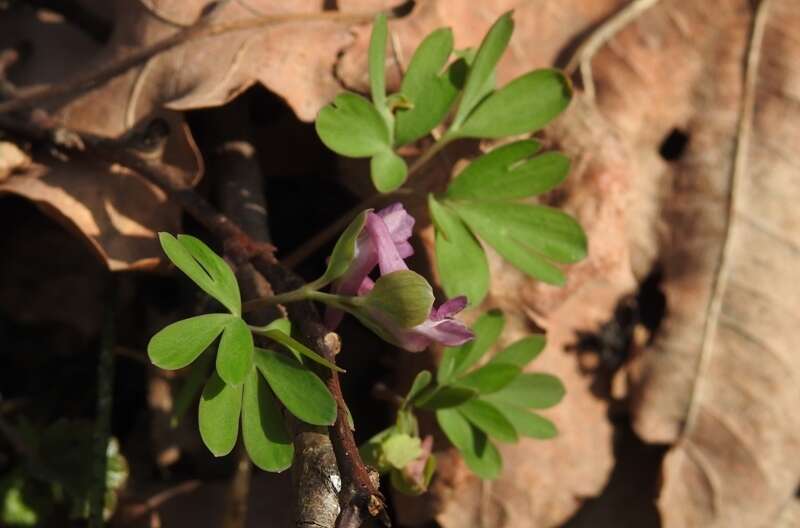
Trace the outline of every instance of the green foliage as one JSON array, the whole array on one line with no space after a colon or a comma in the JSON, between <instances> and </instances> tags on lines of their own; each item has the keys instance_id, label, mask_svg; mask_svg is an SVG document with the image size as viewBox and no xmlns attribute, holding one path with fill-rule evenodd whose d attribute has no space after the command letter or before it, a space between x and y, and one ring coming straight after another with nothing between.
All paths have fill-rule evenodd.
<instances>
[{"instance_id":1,"label":"green foliage","mask_svg":"<svg viewBox=\"0 0 800 528\"><path fill-rule=\"evenodd\" d=\"M284 424L282 415L275 398L263 377L258 375L255 371L251 371L245 383L242 408L242 432L244 444L250 458L256 466L266 471L279 472L287 469L291 465L294 453L294 446Z\"/></svg>"},{"instance_id":2,"label":"green foliage","mask_svg":"<svg viewBox=\"0 0 800 528\"><path fill-rule=\"evenodd\" d=\"M148 345L148 354L152 363L160 368L168 370L174 370L185 367L195 361L200 355L220 334L227 325L237 317L229 314L205 314L173 323L164 328L153 336Z\"/></svg>"},{"instance_id":3,"label":"green foliage","mask_svg":"<svg viewBox=\"0 0 800 528\"><path fill-rule=\"evenodd\" d=\"M372 103L357 94L343 93L337 96L332 103L321 110L315 124L318 135L326 146L341 155L356 158L367 157L371 158L371 174L374 185L381 192L390 192L398 188L405 182L407 175L407 167L405 161L393 151L395 118L389 108L385 88L385 61L386 41L388 33L386 17L381 14L376 17L369 49L369 72Z\"/></svg>"},{"instance_id":4,"label":"green foliage","mask_svg":"<svg viewBox=\"0 0 800 528\"><path fill-rule=\"evenodd\" d=\"M541 128L563 111L568 106L572 93L569 81L559 70L543 69L528 73L515 79L501 89L487 96L466 119L458 129L451 128L450 137L499 138L533 132Z\"/></svg>"},{"instance_id":5,"label":"green foliage","mask_svg":"<svg viewBox=\"0 0 800 528\"><path fill-rule=\"evenodd\" d=\"M433 154L450 142L462 138L501 138L538 131L568 107L573 92L569 80L557 69L541 69L526 73L495 90L495 70L509 43L514 27L512 12L506 12L492 26L477 49L454 53L452 30L443 27L429 34L416 49L397 93L386 96L385 63L388 29L385 16L376 17L369 49L369 72L372 103L354 94L342 94L320 112L316 127L323 142L340 155L371 158L371 175L379 192L390 192L403 185L408 175L406 165L393 149L421 139L439 125L448 125L429 153ZM472 307L481 304L489 288L489 266L479 239L493 247L502 257L533 278L561 286L566 279L558 265L575 263L586 255L586 238L580 226L566 214L542 206L516 202L543 194L562 182L570 169L568 159L555 151L534 156L541 146L535 140L522 140L498 148L472 162L440 197L430 196L429 207L435 227L436 264L443 288L449 297L466 295Z\"/></svg>"},{"instance_id":6,"label":"green foliage","mask_svg":"<svg viewBox=\"0 0 800 528\"><path fill-rule=\"evenodd\" d=\"M435 387L419 396L414 402L417 407L430 410L434 410L455 407L459 406L475 397L479 393L471 388L455 386L445 386Z\"/></svg>"},{"instance_id":7,"label":"green foliage","mask_svg":"<svg viewBox=\"0 0 800 528\"><path fill-rule=\"evenodd\" d=\"M277 326L275 322L280 322L282 327L284 321L288 322L288 319L278 319L258 332L258 333L275 341L287 348L295 357L300 362L302 355L317 363L338 372L344 372L344 370L319 355L298 341L291 337L290 332L291 325L288 326L288 331Z\"/></svg>"},{"instance_id":8,"label":"green foliage","mask_svg":"<svg viewBox=\"0 0 800 528\"><path fill-rule=\"evenodd\" d=\"M424 39L413 55L400 87L400 92L408 103L407 107L399 110L396 114L395 146L405 145L424 137L436 126L445 119L457 97L464 80L466 64L463 60L455 61L448 68L446 65L453 50L453 34L449 28L442 28L433 32Z\"/></svg>"},{"instance_id":9,"label":"green foliage","mask_svg":"<svg viewBox=\"0 0 800 528\"><path fill-rule=\"evenodd\" d=\"M238 435L243 386L227 385L215 371L208 380L202 393L199 406L198 419L200 434L204 443L214 456L225 456L234 449Z\"/></svg>"},{"instance_id":10,"label":"green foliage","mask_svg":"<svg viewBox=\"0 0 800 528\"><path fill-rule=\"evenodd\" d=\"M563 181L569 170L569 160L560 153L550 152L535 156L541 148L540 144L533 140L522 140L501 146L475 160L466 167L449 186L445 195L449 200L483 200L487 199L504 201L524 198L541 194L550 190Z\"/></svg>"},{"instance_id":11,"label":"green foliage","mask_svg":"<svg viewBox=\"0 0 800 528\"><path fill-rule=\"evenodd\" d=\"M323 275L312 284L318 288L324 287L342 276L347 270L355 256L356 248L356 244L359 236L364 228L368 211L364 211L354 218L340 236L333 249L325 271Z\"/></svg>"},{"instance_id":12,"label":"green foliage","mask_svg":"<svg viewBox=\"0 0 800 528\"><path fill-rule=\"evenodd\" d=\"M51 512L58 505L67 509L71 519L88 519L90 511L90 498L96 486L92 465L86 462L93 459L94 439L94 426L90 422L61 420L41 430L33 428L26 424L21 424L17 432L25 440L32 456L15 466L0 479L0 525L13 527L46 526ZM116 438L111 438L106 448L106 492L104 504L103 517L109 520L116 508L118 495L127 480L129 473L128 463L119 451L119 446Z\"/></svg>"},{"instance_id":13,"label":"green foliage","mask_svg":"<svg viewBox=\"0 0 800 528\"><path fill-rule=\"evenodd\" d=\"M514 25L511 12L507 12L496 21L485 36L474 58L471 62L458 110L455 115L451 128L457 130L475 108L494 87L494 71L499 60L506 48L513 32Z\"/></svg>"},{"instance_id":14,"label":"green foliage","mask_svg":"<svg viewBox=\"0 0 800 528\"><path fill-rule=\"evenodd\" d=\"M336 417L336 404L326 386L301 360L306 358L333 369L340 369L291 337L291 325L287 319L279 319L262 328L251 328L242 317L238 285L233 272L223 259L197 239L183 235L176 237L162 233L160 239L166 255L199 286L229 309L230 314L207 314L172 323L154 335L148 345L149 358L157 366L167 369L179 369L195 363L178 398L173 422L177 421L202 386L198 411L200 437L214 456L225 456L233 450L239 435L240 420L245 447L250 457L257 466L268 471L282 471L290 466L294 452L278 400L299 419L315 425L331 425ZM321 280L333 281L344 272L354 256L356 239L364 224L363 216L351 224L338 244L330 266ZM294 357L254 347L253 332L263 335L284 346ZM211 345L221 335L215 355ZM209 375L211 362L217 366Z\"/></svg>"},{"instance_id":15,"label":"green foliage","mask_svg":"<svg viewBox=\"0 0 800 528\"><path fill-rule=\"evenodd\" d=\"M424 449L420 438L416 417L408 410L400 410L395 424L375 435L360 448L362 459L383 474L389 474L394 487L403 493L411 495L418 495L426 490L436 466L436 458Z\"/></svg>"},{"instance_id":16,"label":"green foliage","mask_svg":"<svg viewBox=\"0 0 800 528\"><path fill-rule=\"evenodd\" d=\"M246 323L240 318L233 318L226 326L222 334L218 350L216 368L220 376L225 383L237 386L243 383L253 366L253 352L254 348L253 337Z\"/></svg>"},{"instance_id":17,"label":"green foliage","mask_svg":"<svg viewBox=\"0 0 800 528\"><path fill-rule=\"evenodd\" d=\"M437 381L441 384L446 384L454 378L475 364L489 349L501 334L505 323L505 318L500 310L492 310L482 315L475 323L472 328L475 335L475 339L458 347L450 347L445 349L437 374Z\"/></svg>"},{"instance_id":18,"label":"green foliage","mask_svg":"<svg viewBox=\"0 0 800 528\"><path fill-rule=\"evenodd\" d=\"M439 273L441 285L448 297L465 295L471 305L479 304L488 291L490 278L488 261L483 249L478 241L457 215L439 203L433 196L429 194L429 209L436 229L435 242L436 266Z\"/></svg>"},{"instance_id":19,"label":"green foliage","mask_svg":"<svg viewBox=\"0 0 800 528\"><path fill-rule=\"evenodd\" d=\"M301 420L314 425L332 425L336 417L336 405L328 389L316 375L295 359L267 349L257 348L255 363L264 376L275 394L291 413Z\"/></svg>"},{"instance_id":20,"label":"green foliage","mask_svg":"<svg viewBox=\"0 0 800 528\"><path fill-rule=\"evenodd\" d=\"M481 316L472 327L476 339L461 346L446 348L436 376L437 383L432 385L424 374L415 381L402 406L435 411L440 426L450 441L461 453L468 466L479 476L486 479L497 478L502 468L501 456L492 441L515 442L521 437L545 439L554 437L558 432L549 420L529 410L551 407L564 397L564 387L556 377L548 374L522 372L523 368L540 354L545 345L544 336L534 335L516 341L476 367L500 336L506 321L500 311L490 311Z\"/></svg>"},{"instance_id":21,"label":"green foliage","mask_svg":"<svg viewBox=\"0 0 800 528\"><path fill-rule=\"evenodd\" d=\"M172 262L205 292L217 300L233 314L237 316L241 314L241 300L237 281L233 272L226 262L201 241L188 235L180 235L176 238L170 234L161 232L159 237L163 250Z\"/></svg>"}]
</instances>

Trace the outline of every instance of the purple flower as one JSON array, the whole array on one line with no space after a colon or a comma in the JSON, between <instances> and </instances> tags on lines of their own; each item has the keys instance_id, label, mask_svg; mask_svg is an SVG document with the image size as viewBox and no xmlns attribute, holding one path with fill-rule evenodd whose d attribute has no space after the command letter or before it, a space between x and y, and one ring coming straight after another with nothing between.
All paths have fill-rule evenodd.
<instances>
[{"instance_id":1,"label":"purple flower","mask_svg":"<svg viewBox=\"0 0 800 528\"><path fill-rule=\"evenodd\" d=\"M415 220L408 214L400 203L395 203L376 213L368 212L365 227L357 241L355 255L346 273L334 284L332 293L347 296L363 296L368 294L374 285L368 274L378 265L381 277L408 268L404 260L413 254L413 249L408 240L411 236ZM372 313L370 318L383 330L381 334L400 347L413 352L422 351L434 342L449 346L457 346L473 338L472 330L452 317L466 307L467 298L460 296L446 302L438 308L432 308L429 317L420 324L409 328L405 328L393 322L392 318L379 313ZM325 315L326 326L333 329L340 323L343 312L329 307Z\"/></svg>"}]
</instances>

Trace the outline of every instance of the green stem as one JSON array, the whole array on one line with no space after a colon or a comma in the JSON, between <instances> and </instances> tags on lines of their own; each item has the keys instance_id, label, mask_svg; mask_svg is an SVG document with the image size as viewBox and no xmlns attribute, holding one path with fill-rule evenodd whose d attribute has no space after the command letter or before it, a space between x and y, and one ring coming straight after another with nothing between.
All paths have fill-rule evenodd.
<instances>
[{"instance_id":1,"label":"green stem","mask_svg":"<svg viewBox=\"0 0 800 528\"><path fill-rule=\"evenodd\" d=\"M309 292L309 298L345 311L349 311L358 300L357 298L328 293L318 291Z\"/></svg>"},{"instance_id":2,"label":"green stem","mask_svg":"<svg viewBox=\"0 0 800 528\"><path fill-rule=\"evenodd\" d=\"M309 288L309 284L300 288L280 294L254 299L243 303L242 308L243 313L250 312L263 307L300 301L308 299L314 291Z\"/></svg>"}]
</instances>

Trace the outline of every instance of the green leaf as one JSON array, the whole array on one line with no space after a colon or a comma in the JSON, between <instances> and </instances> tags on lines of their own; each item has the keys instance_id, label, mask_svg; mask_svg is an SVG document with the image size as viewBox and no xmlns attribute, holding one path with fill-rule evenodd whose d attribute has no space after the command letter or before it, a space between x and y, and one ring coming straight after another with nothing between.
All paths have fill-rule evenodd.
<instances>
[{"instance_id":1,"label":"green leaf","mask_svg":"<svg viewBox=\"0 0 800 528\"><path fill-rule=\"evenodd\" d=\"M458 408L458 411L473 424L490 436L504 442L512 443L518 441L518 436L512 424L495 406L488 402L480 399L475 399L467 402Z\"/></svg>"},{"instance_id":2,"label":"green leaf","mask_svg":"<svg viewBox=\"0 0 800 528\"><path fill-rule=\"evenodd\" d=\"M52 508L51 497L42 493L37 493L33 482L25 478L19 469L3 476L0 480L0 523L5 526L16 527L30 527L41 526L48 512Z\"/></svg>"},{"instance_id":3,"label":"green leaf","mask_svg":"<svg viewBox=\"0 0 800 528\"><path fill-rule=\"evenodd\" d=\"M397 432L402 433L417 437L419 436L419 426L416 417L412 411L408 409L401 409L398 410L395 428Z\"/></svg>"},{"instance_id":4,"label":"green leaf","mask_svg":"<svg viewBox=\"0 0 800 528\"><path fill-rule=\"evenodd\" d=\"M475 339L460 346L445 349L437 375L437 379L440 384L445 384L475 364L489 349L494 342L499 338L505 323L504 315L498 310L490 310L479 318L471 328L475 334Z\"/></svg>"},{"instance_id":5,"label":"green leaf","mask_svg":"<svg viewBox=\"0 0 800 528\"><path fill-rule=\"evenodd\" d=\"M427 391L418 397L415 403L415 407L431 410L435 410L456 407L461 405L477 396L477 392L469 388L452 386L440 386Z\"/></svg>"},{"instance_id":6,"label":"green leaf","mask_svg":"<svg viewBox=\"0 0 800 528\"><path fill-rule=\"evenodd\" d=\"M222 304L234 315L241 315L241 299L237 281L231 267L199 239L188 235L178 235L177 239L168 233L161 232L158 236L163 249L172 262L203 290Z\"/></svg>"},{"instance_id":7,"label":"green leaf","mask_svg":"<svg viewBox=\"0 0 800 528\"><path fill-rule=\"evenodd\" d=\"M388 34L387 19L385 13L378 13L374 19L368 54L368 65L371 93L373 103L379 111L386 106L385 71L386 43Z\"/></svg>"},{"instance_id":8,"label":"green leaf","mask_svg":"<svg viewBox=\"0 0 800 528\"><path fill-rule=\"evenodd\" d=\"M294 359L266 349L256 348L255 364L267 380L273 392L289 411L301 420L314 425L332 425L336 419L337 411L335 401L325 385L313 372Z\"/></svg>"},{"instance_id":9,"label":"green leaf","mask_svg":"<svg viewBox=\"0 0 800 528\"><path fill-rule=\"evenodd\" d=\"M255 370L251 370L248 375L244 387L242 414L242 432L244 444L250 458L254 464L263 470L273 472L280 472L291 466L294 453L294 447L285 425L282 413L273 395L270 391L263 377L259 376Z\"/></svg>"},{"instance_id":10,"label":"green leaf","mask_svg":"<svg viewBox=\"0 0 800 528\"><path fill-rule=\"evenodd\" d=\"M533 140L523 140L499 147L473 161L459 174L449 186L446 194L447 198L455 200L469 200L492 201L513 200L538 195L550 190L562 182L569 172L569 159L558 152L549 152L530 158L541 146Z\"/></svg>"},{"instance_id":11,"label":"green leaf","mask_svg":"<svg viewBox=\"0 0 800 528\"><path fill-rule=\"evenodd\" d=\"M223 331L218 350L216 365L217 372L226 384L233 385L241 385L253 368L253 351L254 347L252 334L246 323L241 318L237 317L231 319Z\"/></svg>"},{"instance_id":12,"label":"green leaf","mask_svg":"<svg viewBox=\"0 0 800 528\"><path fill-rule=\"evenodd\" d=\"M556 437L558 432L554 424L549 420L537 414L515 405L505 404L497 404L496 407L511 424L520 436L541 439L548 439Z\"/></svg>"},{"instance_id":13,"label":"green leaf","mask_svg":"<svg viewBox=\"0 0 800 528\"><path fill-rule=\"evenodd\" d=\"M396 427L392 426L377 433L358 448L364 463L375 468L381 473L388 472L389 468L383 455L383 442L392 435L397 433Z\"/></svg>"},{"instance_id":14,"label":"green leaf","mask_svg":"<svg viewBox=\"0 0 800 528\"><path fill-rule=\"evenodd\" d=\"M454 62L449 68L444 69L453 49L453 36L450 28L440 28L426 37L414 53L401 85L400 92L410 104L409 108L399 110L395 116L395 145L400 146L408 144L424 136L445 119L458 94L466 67L465 61L461 60Z\"/></svg>"},{"instance_id":15,"label":"green leaf","mask_svg":"<svg viewBox=\"0 0 800 528\"><path fill-rule=\"evenodd\" d=\"M189 375L183 383L174 401L170 422L171 427L176 427L191 404L196 398L202 389L208 376L212 364L214 359L214 355L210 349L206 349L193 364Z\"/></svg>"},{"instance_id":16,"label":"green leaf","mask_svg":"<svg viewBox=\"0 0 800 528\"><path fill-rule=\"evenodd\" d=\"M558 285L563 284L565 279L561 271L549 262L573 263L585 257L587 252L587 244L586 237L581 227L572 217L560 211L546 206L499 202L453 202L452 206L466 223L487 243L495 248L504 258L523 271L534 277L546 282Z\"/></svg>"},{"instance_id":17,"label":"green leaf","mask_svg":"<svg viewBox=\"0 0 800 528\"><path fill-rule=\"evenodd\" d=\"M268 330L259 333L279 343L289 349L298 361L300 361L300 356L304 356L313 361L335 371L342 373L346 371L321 356L283 331L276 328L277 329ZM269 324L267 328L273 325Z\"/></svg>"},{"instance_id":18,"label":"green leaf","mask_svg":"<svg viewBox=\"0 0 800 528\"><path fill-rule=\"evenodd\" d=\"M451 130L458 129L467 117L480 102L486 91L487 82L491 77L500 58L508 45L514 26L511 12L507 12L496 21L485 36L471 64L466 80L460 104L451 126Z\"/></svg>"},{"instance_id":19,"label":"green leaf","mask_svg":"<svg viewBox=\"0 0 800 528\"><path fill-rule=\"evenodd\" d=\"M199 427L201 438L209 450L217 457L229 454L235 445L238 437L239 419L242 401L242 385L237 386L227 385L214 371L206 384L201 397L199 407Z\"/></svg>"},{"instance_id":20,"label":"green leaf","mask_svg":"<svg viewBox=\"0 0 800 528\"><path fill-rule=\"evenodd\" d=\"M565 389L562 383L557 377L542 373L523 373L500 391L486 397L486 399L499 404L510 404L530 408L543 409L551 407L559 403L565 394Z\"/></svg>"},{"instance_id":21,"label":"green leaf","mask_svg":"<svg viewBox=\"0 0 800 528\"><path fill-rule=\"evenodd\" d=\"M228 314L205 314L173 323L164 328L153 336L148 343L148 355L152 363L162 369L173 370L187 366L195 360L217 337L229 322L238 317Z\"/></svg>"},{"instance_id":22,"label":"green leaf","mask_svg":"<svg viewBox=\"0 0 800 528\"><path fill-rule=\"evenodd\" d=\"M433 292L429 283L420 275L410 270L400 270L379 277L370 293L360 299L366 309L383 317L389 317L398 325L403 328L411 328L424 322L429 316L434 300Z\"/></svg>"},{"instance_id":23,"label":"green leaf","mask_svg":"<svg viewBox=\"0 0 800 528\"><path fill-rule=\"evenodd\" d=\"M391 192L399 188L406 181L408 173L408 168L404 159L396 154L391 150L384 150L374 155L371 160L370 165L371 176L373 183L378 191L382 193L386 193Z\"/></svg>"},{"instance_id":24,"label":"green leaf","mask_svg":"<svg viewBox=\"0 0 800 528\"><path fill-rule=\"evenodd\" d=\"M346 92L338 95L333 102L322 109L317 118L315 125L319 137L327 147L341 155L355 158L372 156L390 149L390 142L389 131L383 118L373 105L363 97L353 93Z\"/></svg>"},{"instance_id":25,"label":"green leaf","mask_svg":"<svg viewBox=\"0 0 800 528\"><path fill-rule=\"evenodd\" d=\"M500 364L509 364L522 368L535 359L542 351L547 343L544 335L532 335L515 342L500 352L492 358L491 363Z\"/></svg>"},{"instance_id":26,"label":"green leaf","mask_svg":"<svg viewBox=\"0 0 800 528\"><path fill-rule=\"evenodd\" d=\"M551 69L542 69L520 76L486 98L477 107L454 133L455 137L499 138L533 132L543 127L567 107L572 97L572 88L569 81L560 71Z\"/></svg>"},{"instance_id":27,"label":"green leaf","mask_svg":"<svg viewBox=\"0 0 800 528\"><path fill-rule=\"evenodd\" d=\"M397 469L401 469L422 454L421 443L420 438L411 436L406 434L392 434L382 442L383 455L388 464Z\"/></svg>"},{"instance_id":28,"label":"green leaf","mask_svg":"<svg viewBox=\"0 0 800 528\"><path fill-rule=\"evenodd\" d=\"M449 298L464 294L472 306L480 305L488 291L490 279L488 262L484 250L471 232L457 216L434 199L433 195L429 195L429 208L432 219L437 228L435 241L436 263L442 287Z\"/></svg>"},{"instance_id":29,"label":"green leaf","mask_svg":"<svg viewBox=\"0 0 800 528\"><path fill-rule=\"evenodd\" d=\"M442 430L450 441L458 450L463 452L474 449L472 427L468 421L457 411L449 409L443 409L436 411L437 420Z\"/></svg>"},{"instance_id":30,"label":"green leaf","mask_svg":"<svg viewBox=\"0 0 800 528\"><path fill-rule=\"evenodd\" d=\"M462 454L466 463L475 474L484 479L489 480L497 478L502 470L502 459L496 447L488 439L487 435L476 428L458 411L447 409L436 411L437 420L443 431L450 441Z\"/></svg>"},{"instance_id":31,"label":"green leaf","mask_svg":"<svg viewBox=\"0 0 800 528\"><path fill-rule=\"evenodd\" d=\"M406 407L411 402L429 385L432 380L431 372L426 370L421 370L416 376L409 391L403 401L401 408Z\"/></svg>"},{"instance_id":32,"label":"green leaf","mask_svg":"<svg viewBox=\"0 0 800 528\"><path fill-rule=\"evenodd\" d=\"M520 368L514 365L498 363L490 363L468 374L456 382L457 386L472 389L476 391L480 394L489 394L498 391L507 385L520 374Z\"/></svg>"},{"instance_id":33,"label":"green leaf","mask_svg":"<svg viewBox=\"0 0 800 528\"><path fill-rule=\"evenodd\" d=\"M325 273L313 283L316 289L324 287L340 277L345 273L355 257L356 246L357 240L364 227L368 211L363 211L352 220L345 230L341 234L334 247L327 265Z\"/></svg>"}]
</instances>

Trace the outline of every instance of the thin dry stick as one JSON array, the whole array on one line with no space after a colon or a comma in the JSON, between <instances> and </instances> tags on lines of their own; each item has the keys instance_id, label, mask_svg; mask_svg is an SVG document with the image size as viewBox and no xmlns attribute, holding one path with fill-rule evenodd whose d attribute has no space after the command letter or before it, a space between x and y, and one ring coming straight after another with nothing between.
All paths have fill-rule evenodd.
<instances>
[{"instance_id":1,"label":"thin dry stick","mask_svg":"<svg viewBox=\"0 0 800 528\"><path fill-rule=\"evenodd\" d=\"M707 311L708 315L704 326L701 352L697 363L695 380L690 397L687 416L683 431L691 431L696 422L700 408L699 401L702 395L703 382L715 348L716 331L733 259L733 236L735 232L735 218L738 213L738 203L741 192L742 180L747 169L747 157L753 122L756 92L763 39L771 0L761 0L756 8L751 28L743 82L743 89L729 194L727 208L727 219L721 252L713 282ZM682 434L681 441L686 440L686 435Z\"/></svg>"},{"instance_id":2,"label":"thin dry stick","mask_svg":"<svg viewBox=\"0 0 800 528\"><path fill-rule=\"evenodd\" d=\"M172 499L183 494L190 493L201 487L202 482L198 480L189 480L162 491L150 497L143 503L130 506L124 510L122 515L125 520L129 522L135 520L139 517L159 508L162 505Z\"/></svg>"},{"instance_id":3,"label":"thin dry stick","mask_svg":"<svg viewBox=\"0 0 800 528\"><path fill-rule=\"evenodd\" d=\"M46 100L74 94L97 85L123 73L130 69L147 61L153 57L185 43L202 38L206 38L233 32L249 30L275 24L305 21L324 20L348 23L366 22L372 19L376 13L345 13L328 11L317 13L294 13L271 15L217 23L212 23L217 9L212 9L203 13L194 24L150 45L131 51L125 55L59 84L35 86L16 90L12 99L0 103L0 114L27 108Z\"/></svg>"},{"instance_id":4,"label":"thin dry stick","mask_svg":"<svg viewBox=\"0 0 800 528\"><path fill-rule=\"evenodd\" d=\"M93 480L90 499L90 513L89 524L90 528L101 528L104 524L104 514L106 498L107 449L109 444L113 399L114 353L115 327L114 323L116 300L116 281L112 275L107 281L107 296L99 359L97 369L97 413L93 441L93 453L92 470Z\"/></svg>"},{"instance_id":5,"label":"thin dry stick","mask_svg":"<svg viewBox=\"0 0 800 528\"><path fill-rule=\"evenodd\" d=\"M574 74L576 70L580 69L582 82L585 96L590 100L594 100L595 90L591 67L591 62L596 53L618 33L646 11L659 2L659 0L633 0L632 2L616 13L597 28L591 34L576 50L565 69L566 74L570 76Z\"/></svg>"}]
</instances>

